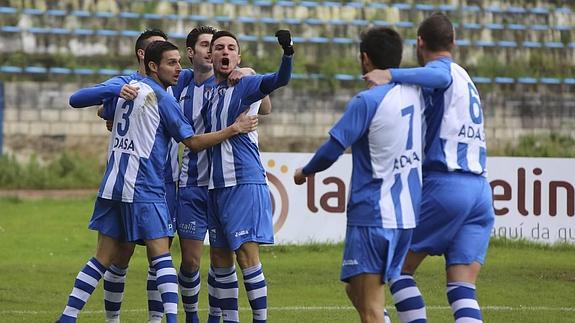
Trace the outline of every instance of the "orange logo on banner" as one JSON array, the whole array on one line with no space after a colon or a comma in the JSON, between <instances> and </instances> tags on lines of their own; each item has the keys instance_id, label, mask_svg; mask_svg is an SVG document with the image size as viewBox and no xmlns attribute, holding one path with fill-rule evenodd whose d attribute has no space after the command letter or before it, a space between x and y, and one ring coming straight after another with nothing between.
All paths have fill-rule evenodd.
<instances>
[{"instance_id":1,"label":"orange logo on banner","mask_svg":"<svg viewBox=\"0 0 575 323\"><path fill-rule=\"evenodd\" d=\"M285 222L287 218L289 207L289 201L287 191L285 187L281 182L279 178L269 172L265 172L270 184L275 188L275 189L279 195L279 199L276 199L271 189L270 192L270 197L272 205L272 212L274 220L274 233L277 233L281 228ZM283 173L287 173L288 169L287 165L282 165L279 170ZM268 161L268 167L272 168L275 166L275 162L273 159Z\"/></svg>"}]
</instances>

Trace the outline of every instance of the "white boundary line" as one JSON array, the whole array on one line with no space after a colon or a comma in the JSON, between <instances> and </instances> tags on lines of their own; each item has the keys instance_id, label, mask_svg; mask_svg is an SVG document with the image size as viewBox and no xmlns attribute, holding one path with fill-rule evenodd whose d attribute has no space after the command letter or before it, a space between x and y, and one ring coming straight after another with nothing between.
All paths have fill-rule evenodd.
<instances>
[{"instance_id":1,"label":"white boundary line","mask_svg":"<svg viewBox=\"0 0 575 323\"><path fill-rule=\"evenodd\" d=\"M563 312L575 312L575 307L558 307L536 306L503 306L488 305L484 306L481 306L482 311L491 312L511 312L534 311ZM284 307L269 307L268 311L349 311L356 310L350 306L286 306ZM60 312L50 311L38 311L16 310L0 310L0 315L10 314L31 315L57 314ZM437 311L450 310L450 306L426 306L427 310ZM121 313L142 313L147 312L147 309L122 309ZM88 311L83 311L80 313L91 314L103 314L105 310L92 310ZM240 307L238 311L251 311L251 309L246 307ZM207 312L207 308L200 308L199 312ZM179 312L184 313L180 308Z\"/></svg>"}]
</instances>

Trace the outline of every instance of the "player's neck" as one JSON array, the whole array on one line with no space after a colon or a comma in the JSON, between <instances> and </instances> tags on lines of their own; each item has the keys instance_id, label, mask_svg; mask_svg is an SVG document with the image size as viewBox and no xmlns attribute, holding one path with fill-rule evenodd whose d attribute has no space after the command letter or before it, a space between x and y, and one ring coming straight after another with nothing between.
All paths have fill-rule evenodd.
<instances>
[{"instance_id":1,"label":"player's neck","mask_svg":"<svg viewBox=\"0 0 575 323\"><path fill-rule=\"evenodd\" d=\"M199 70L194 69L194 81L196 84L200 84L204 82L208 79L214 75L213 69L211 69L208 71L203 72L198 69Z\"/></svg>"},{"instance_id":2,"label":"player's neck","mask_svg":"<svg viewBox=\"0 0 575 323\"><path fill-rule=\"evenodd\" d=\"M442 58L452 58L452 56L451 52L447 51L438 51L436 52L430 52L425 58L425 63L427 64L428 62Z\"/></svg>"}]
</instances>

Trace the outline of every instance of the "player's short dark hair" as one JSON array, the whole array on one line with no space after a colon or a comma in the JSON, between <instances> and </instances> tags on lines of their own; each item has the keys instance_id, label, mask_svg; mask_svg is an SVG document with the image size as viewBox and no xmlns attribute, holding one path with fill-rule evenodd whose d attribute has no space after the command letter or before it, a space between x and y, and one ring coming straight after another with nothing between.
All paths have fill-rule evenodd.
<instances>
[{"instance_id":1,"label":"player's short dark hair","mask_svg":"<svg viewBox=\"0 0 575 323\"><path fill-rule=\"evenodd\" d=\"M211 52L214 43L218 38L225 37L229 37L233 38L236 42L238 46L238 53L240 53L240 45L238 40L236 36L232 33L228 31L223 30L221 31L217 31L212 38L210 46L210 50Z\"/></svg>"},{"instance_id":2,"label":"player's short dark hair","mask_svg":"<svg viewBox=\"0 0 575 323\"><path fill-rule=\"evenodd\" d=\"M195 28L191 30L187 36L186 43L186 47L194 48L197 41L200 35L205 34L215 34L217 31L217 29L211 26L203 25Z\"/></svg>"},{"instance_id":3,"label":"player's short dark hair","mask_svg":"<svg viewBox=\"0 0 575 323\"><path fill-rule=\"evenodd\" d=\"M433 51L445 51L443 50L451 51L454 44L454 28L449 18L445 14L438 12L434 13L423 21L418 28L417 35L422 38L428 50Z\"/></svg>"},{"instance_id":4,"label":"player's short dark hair","mask_svg":"<svg viewBox=\"0 0 575 323\"><path fill-rule=\"evenodd\" d=\"M400 35L393 29L386 27L375 27L362 32L360 36L360 53L366 53L376 68L382 69L395 68L399 67L402 57L403 43Z\"/></svg>"},{"instance_id":5,"label":"player's short dark hair","mask_svg":"<svg viewBox=\"0 0 575 323\"><path fill-rule=\"evenodd\" d=\"M149 62L154 62L159 66L164 52L174 50L178 50L178 47L171 43L167 41L154 41L148 45L145 49L144 63L145 63L146 74L149 75L150 71L149 66Z\"/></svg>"},{"instance_id":6,"label":"player's short dark hair","mask_svg":"<svg viewBox=\"0 0 575 323\"><path fill-rule=\"evenodd\" d=\"M167 42L168 38L168 37L162 30L158 29L146 29L145 31L140 34L136 41L135 46L135 53L138 60L139 60L138 54L138 50L140 49L145 50L146 48L150 43L149 38L153 37L154 36L158 36L164 38Z\"/></svg>"}]
</instances>

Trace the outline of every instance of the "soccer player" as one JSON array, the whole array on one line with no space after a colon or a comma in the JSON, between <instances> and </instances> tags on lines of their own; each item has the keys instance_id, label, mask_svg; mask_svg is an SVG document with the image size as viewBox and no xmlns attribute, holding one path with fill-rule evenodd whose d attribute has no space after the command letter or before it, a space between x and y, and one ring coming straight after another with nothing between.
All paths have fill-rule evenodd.
<instances>
[{"instance_id":1,"label":"soccer player","mask_svg":"<svg viewBox=\"0 0 575 323\"><path fill-rule=\"evenodd\" d=\"M135 83L139 90L135 100L120 99L115 107L109 159L89 227L98 231L98 241L96 253L78 274L60 322L75 322L78 314L104 274L119 254L122 241L131 242L144 241L150 264L156 271L158 289L160 293L167 322L177 322L177 278L169 250L169 238L173 233L165 198L164 169L169 142L173 138L196 151L205 149L237 134L256 130L257 118L241 115L230 127L209 134L195 135L173 96L166 92L167 87L176 83L181 69L178 48L167 41L156 41L146 47L144 59L147 78Z\"/></svg>"},{"instance_id":2,"label":"soccer player","mask_svg":"<svg viewBox=\"0 0 575 323\"><path fill-rule=\"evenodd\" d=\"M298 185L305 183L306 178L330 167L348 147L352 148L353 166L350 193L347 209L347 225L341 273L341 280L347 283L346 288L347 295L358 312L362 322L389 322L389 318L384 311L384 300L383 286L387 281L399 277L403 260L407 252L412 231L415 226L419 210L421 190L421 110L423 106L421 92L418 87L392 83L384 86L376 86L359 93L349 102L343 115L330 131L330 138L321 146L307 165L296 170L293 181ZM389 28L371 28L361 34L360 45L361 69L364 74L376 68L382 69L400 66L402 54L402 40L397 32Z\"/></svg>"},{"instance_id":3,"label":"soccer player","mask_svg":"<svg viewBox=\"0 0 575 323\"><path fill-rule=\"evenodd\" d=\"M425 120L425 146L423 165L423 189L420 221L414 231L412 243L403 268L404 275L393 282L391 288L401 322L424 322L426 318L425 304L412 276L427 255L444 255L446 264L447 296L456 322L482 322L482 315L476 297L475 284L486 254L494 218L491 189L486 179L486 142L481 104L478 92L467 72L453 61L451 51L454 45L454 30L451 22L444 14L436 13L424 20L418 28L417 57L422 68L394 69L374 72L366 77L367 82L378 84L391 81L423 86L426 105Z\"/></svg>"},{"instance_id":4,"label":"soccer player","mask_svg":"<svg viewBox=\"0 0 575 323\"><path fill-rule=\"evenodd\" d=\"M138 88L129 84L132 80L142 80L146 75L144 60L145 49L152 41L165 41L169 38L164 32L158 29L150 29L140 34L135 43L135 54L138 61L138 71L130 75L120 76L115 77L95 86L78 90L70 98L70 106L80 108L104 104L98 110L98 115L107 121L107 125L110 132L113 124L113 115L106 116L106 111L112 111L119 97L128 100L132 100L138 95ZM106 272L104 276L104 295L107 323L119 322L121 305L123 296L125 282L129 261L134 251L134 244L127 243L121 245L120 252L113 264ZM169 146L165 169L165 179L166 199L171 218L175 218L177 205L176 182L179 176L178 153L178 144L172 139ZM150 323L162 319L163 310L160 295L156 287L156 281L155 270L150 266L147 280L149 319Z\"/></svg>"},{"instance_id":5,"label":"soccer player","mask_svg":"<svg viewBox=\"0 0 575 323\"><path fill-rule=\"evenodd\" d=\"M224 322L238 322L238 283L233 278L235 272L233 252L242 271L245 285L253 316L253 322L267 322L267 287L259 257L259 244L273 244L273 229L270 194L268 188L264 169L260 160L256 131L221 142L211 149L211 166L208 190L208 229L211 253L211 266L208 279L210 285L209 292L212 313L221 311ZM256 114L258 107L251 104L260 100L276 89L287 84L291 76L293 48L289 31L284 30L275 33L284 52L279 70L275 73L263 75L245 76L235 86L229 86L227 82L229 75L240 62L240 45L235 35L226 31L219 31L213 35L210 47L213 66L217 84L207 112L211 130L215 131L225 127L247 108L250 114ZM211 315L209 322L219 322Z\"/></svg>"}]
</instances>

